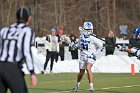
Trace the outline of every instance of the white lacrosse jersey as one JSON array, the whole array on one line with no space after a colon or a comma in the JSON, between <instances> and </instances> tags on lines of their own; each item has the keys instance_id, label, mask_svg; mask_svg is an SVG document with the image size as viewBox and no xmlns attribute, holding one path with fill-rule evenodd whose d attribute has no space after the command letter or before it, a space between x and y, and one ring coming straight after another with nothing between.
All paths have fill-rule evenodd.
<instances>
[{"instance_id":1,"label":"white lacrosse jersey","mask_svg":"<svg viewBox=\"0 0 140 93\"><path fill-rule=\"evenodd\" d=\"M81 54L85 54L90 56L92 54L96 55L100 52L103 47L103 42L99 39L95 37L90 35L91 36L86 37L85 35L82 35L79 37L78 46L82 51L81 50Z\"/></svg>"}]
</instances>

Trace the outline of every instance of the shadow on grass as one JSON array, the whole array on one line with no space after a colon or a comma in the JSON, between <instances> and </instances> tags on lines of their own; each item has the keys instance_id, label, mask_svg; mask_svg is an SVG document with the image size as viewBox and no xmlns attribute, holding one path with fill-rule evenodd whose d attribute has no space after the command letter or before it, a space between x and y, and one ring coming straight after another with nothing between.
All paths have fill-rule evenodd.
<instances>
[{"instance_id":1,"label":"shadow on grass","mask_svg":"<svg viewBox=\"0 0 140 93\"><path fill-rule=\"evenodd\" d=\"M48 91L53 92L58 91L56 92L63 91L72 91L72 89L66 89L68 90L60 89L48 88L27 88L31 90L36 90L41 91L39 90L44 91Z\"/></svg>"}]
</instances>

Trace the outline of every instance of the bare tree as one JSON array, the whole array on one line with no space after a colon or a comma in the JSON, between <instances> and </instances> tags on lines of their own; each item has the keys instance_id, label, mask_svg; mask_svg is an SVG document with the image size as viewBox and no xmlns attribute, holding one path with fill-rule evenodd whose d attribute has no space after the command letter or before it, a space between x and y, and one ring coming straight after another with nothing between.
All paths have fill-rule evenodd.
<instances>
[{"instance_id":1,"label":"bare tree","mask_svg":"<svg viewBox=\"0 0 140 93\"><path fill-rule=\"evenodd\" d=\"M15 11L19 6L24 5L30 6L33 12L33 20L32 24L31 24L35 31L38 36L42 36L48 34L49 29L53 26L60 27L64 28L66 34L73 33L79 35L78 28L80 26L84 23L82 22L86 20L93 22L95 16L96 24L94 24L94 28L96 29L95 33L100 36L106 36L109 30L114 30L117 36L118 34L119 36L118 29L119 25L124 23L130 25L132 30L137 26L140 25L140 0L0 0L0 26L6 26L10 24L11 24L11 22L15 21Z\"/></svg>"},{"instance_id":2,"label":"bare tree","mask_svg":"<svg viewBox=\"0 0 140 93\"><path fill-rule=\"evenodd\" d=\"M112 30L113 29L115 32L116 28L115 30L116 24L116 0L113 0L113 24L114 22Z\"/></svg>"},{"instance_id":3,"label":"bare tree","mask_svg":"<svg viewBox=\"0 0 140 93\"><path fill-rule=\"evenodd\" d=\"M106 0L106 5L107 17L107 21L108 29L111 30L111 26L109 25L111 25L110 21L110 17L109 6L109 0Z\"/></svg>"}]
</instances>

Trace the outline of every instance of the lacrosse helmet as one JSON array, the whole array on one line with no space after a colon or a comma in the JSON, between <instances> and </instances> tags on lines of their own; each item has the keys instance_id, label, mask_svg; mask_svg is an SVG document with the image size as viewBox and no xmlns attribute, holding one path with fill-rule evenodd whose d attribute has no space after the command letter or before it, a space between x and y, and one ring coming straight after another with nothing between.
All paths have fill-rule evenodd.
<instances>
[{"instance_id":1,"label":"lacrosse helmet","mask_svg":"<svg viewBox=\"0 0 140 93\"><path fill-rule=\"evenodd\" d=\"M93 33L93 24L90 22L84 22L83 29L84 29L84 33L83 34L87 36L88 36Z\"/></svg>"}]
</instances>

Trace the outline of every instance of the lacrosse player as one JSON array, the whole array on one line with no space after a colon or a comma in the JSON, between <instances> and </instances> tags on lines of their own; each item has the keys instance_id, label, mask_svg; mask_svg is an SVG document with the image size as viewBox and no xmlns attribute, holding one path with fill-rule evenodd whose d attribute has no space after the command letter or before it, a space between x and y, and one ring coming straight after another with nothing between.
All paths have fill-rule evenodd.
<instances>
[{"instance_id":1,"label":"lacrosse player","mask_svg":"<svg viewBox=\"0 0 140 93\"><path fill-rule=\"evenodd\" d=\"M92 92L94 92L93 78L93 74L91 68L95 62L96 60L96 55L99 53L103 46L103 43L97 38L93 36L92 37L93 31L93 24L90 22L84 22L83 28L79 28L80 30L81 35L80 35L78 44L78 48L82 51L80 51L80 56L79 67L80 71L77 77L77 82L73 89L73 92L77 92L78 89L80 85L80 83L85 72L85 70L87 71L87 75L89 82L89 90Z\"/></svg>"},{"instance_id":2,"label":"lacrosse player","mask_svg":"<svg viewBox=\"0 0 140 93\"><path fill-rule=\"evenodd\" d=\"M137 27L134 31L134 33L135 37L133 41L133 45L131 44L132 45L128 48L126 48L122 46L118 45L118 49L121 51L127 52L133 56L135 56L139 59L140 59L140 55L137 54L137 53L140 48L140 27Z\"/></svg>"}]
</instances>

